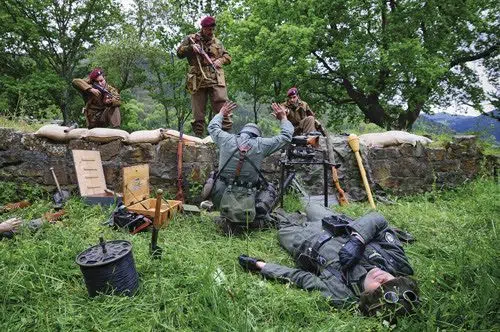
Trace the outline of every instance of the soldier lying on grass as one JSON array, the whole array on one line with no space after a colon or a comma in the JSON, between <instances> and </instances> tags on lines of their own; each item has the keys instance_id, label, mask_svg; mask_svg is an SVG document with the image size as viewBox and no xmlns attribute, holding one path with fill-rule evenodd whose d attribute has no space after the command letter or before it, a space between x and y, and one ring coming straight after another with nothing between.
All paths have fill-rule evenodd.
<instances>
[{"instance_id":1,"label":"soldier lying on grass","mask_svg":"<svg viewBox=\"0 0 500 332\"><path fill-rule=\"evenodd\" d=\"M270 263L244 255L239 256L239 263L245 269L259 273L266 278L289 281L306 290L318 290L337 307L342 307L359 301L360 310L368 316L380 312L391 317L412 312L419 303L419 292L415 280L406 277L413 274L413 270L408 261L398 237L408 239L409 234L390 228L384 217L378 213L373 212L355 220L343 215L333 214L330 210L318 205L310 205L307 210L306 215L299 213L290 214L280 211L276 214L278 221L278 230L280 244L292 255L299 268L292 268Z\"/></svg>"}]
</instances>

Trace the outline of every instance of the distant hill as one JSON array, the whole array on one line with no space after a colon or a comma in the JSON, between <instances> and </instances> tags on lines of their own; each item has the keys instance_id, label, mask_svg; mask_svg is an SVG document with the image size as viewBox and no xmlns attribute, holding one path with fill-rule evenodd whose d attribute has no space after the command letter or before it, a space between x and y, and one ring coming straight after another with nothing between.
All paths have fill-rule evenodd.
<instances>
[{"instance_id":1,"label":"distant hill","mask_svg":"<svg viewBox=\"0 0 500 332\"><path fill-rule=\"evenodd\" d=\"M430 132L439 133L474 133L483 138L487 138L494 136L496 141L500 144L500 121L497 120L485 115L480 115L475 117L459 115L454 115L446 113L437 113L433 115L422 114L415 123L414 128L417 129L423 129ZM500 114L500 110L494 110L496 115Z\"/></svg>"}]
</instances>

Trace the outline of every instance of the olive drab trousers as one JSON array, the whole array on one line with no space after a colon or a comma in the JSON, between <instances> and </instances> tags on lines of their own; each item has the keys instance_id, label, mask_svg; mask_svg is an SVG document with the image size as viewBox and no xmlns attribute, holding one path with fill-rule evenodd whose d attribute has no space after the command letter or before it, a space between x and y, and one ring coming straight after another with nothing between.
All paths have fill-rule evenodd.
<instances>
[{"instance_id":1,"label":"olive drab trousers","mask_svg":"<svg viewBox=\"0 0 500 332\"><path fill-rule=\"evenodd\" d=\"M204 87L199 89L191 95L191 100L194 120L192 123L193 131L197 137L202 137L205 129L205 121L206 105L209 97L211 102L213 114L218 114L223 105L228 99L226 87L216 85L211 87ZM229 117L223 117L222 130L227 132L231 130L232 126L232 119Z\"/></svg>"}]
</instances>

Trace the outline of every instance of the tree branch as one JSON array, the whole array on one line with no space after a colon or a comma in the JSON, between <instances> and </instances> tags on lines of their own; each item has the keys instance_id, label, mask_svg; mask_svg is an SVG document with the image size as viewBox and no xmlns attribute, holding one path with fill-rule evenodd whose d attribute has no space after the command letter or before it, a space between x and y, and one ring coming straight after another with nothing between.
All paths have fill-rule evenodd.
<instances>
[{"instance_id":1,"label":"tree branch","mask_svg":"<svg viewBox=\"0 0 500 332\"><path fill-rule=\"evenodd\" d=\"M460 57L450 62L450 68L451 68L457 65L476 60L486 58L492 56L495 52L499 50L500 44L498 43L497 43L483 51L478 53Z\"/></svg>"}]
</instances>

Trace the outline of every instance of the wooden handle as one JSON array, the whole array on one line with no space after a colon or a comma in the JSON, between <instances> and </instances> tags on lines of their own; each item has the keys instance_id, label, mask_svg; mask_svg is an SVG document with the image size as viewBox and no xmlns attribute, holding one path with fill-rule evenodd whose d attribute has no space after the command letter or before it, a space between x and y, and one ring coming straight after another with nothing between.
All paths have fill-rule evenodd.
<instances>
[{"instance_id":1,"label":"wooden handle","mask_svg":"<svg viewBox=\"0 0 500 332\"><path fill-rule=\"evenodd\" d=\"M59 183L54 170L54 167L50 167L50 170L52 174L54 180L59 193L61 195L61 199L63 196L62 191L60 187Z\"/></svg>"},{"instance_id":2,"label":"wooden handle","mask_svg":"<svg viewBox=\"0 0 500 332\"><path fill-rule=\"evenodd\" d=\"M368 182L365 169L364 168L361 156L359 152L359 139L357 135L351 134L348 138L348 143L355 155L360 173L370 205L373 209L377 209L372 196L371 189Z\"/></svg>"},{"instance_id":3,"label":"wooden handle","mask_svg":"<svg viewBox=\"0 0 500 332\"><path fill-rule=\"evenodd\" d=\"M159 189L158 189L156 195L157 193L156 199L155 212L154 223L154 227L158 228L161 224L161 219L160 221L161 215L161 208L162 202L163 190Z\"/></svg>"}]
</instances>

